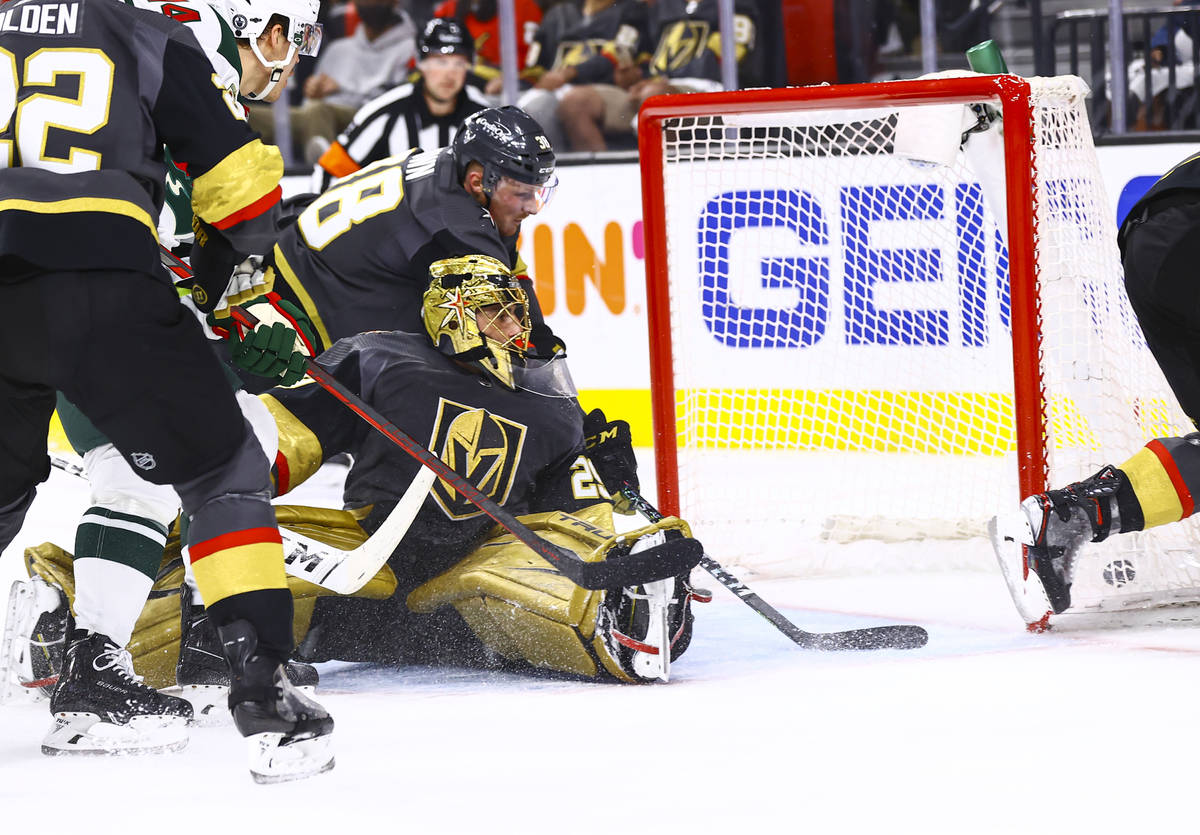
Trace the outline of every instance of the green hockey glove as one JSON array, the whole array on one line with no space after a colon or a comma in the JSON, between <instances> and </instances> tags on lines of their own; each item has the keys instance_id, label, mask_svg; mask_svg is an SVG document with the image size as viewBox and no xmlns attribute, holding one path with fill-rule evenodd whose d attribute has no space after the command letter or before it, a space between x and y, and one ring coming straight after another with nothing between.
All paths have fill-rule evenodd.
<instances>
[{"instance_id":1,"label":"green hockey glove","mask_svg":"<svg viewBox=\"0 0 1200 835\"><path fill-rule=\"evenodd\" d=\"M234 324L230 326L231 357L235 365L253 374L275 380L278 385L291 386L304 377L307 357L312 356L312 347L315 343L315 331L308 317L298 306L273 294L259 298L243 307L260 321L252 331L245 332L243 326Z\"/></svg>"}]
</instances>

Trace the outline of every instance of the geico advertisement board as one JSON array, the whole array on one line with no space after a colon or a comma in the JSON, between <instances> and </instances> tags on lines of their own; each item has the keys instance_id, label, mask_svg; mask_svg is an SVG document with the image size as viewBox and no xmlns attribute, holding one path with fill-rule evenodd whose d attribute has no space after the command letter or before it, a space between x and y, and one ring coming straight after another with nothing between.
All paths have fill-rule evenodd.
<instances>
[{"instance_id":1,"label":"geico advertisement board","mask_svg":"<svg viewBox=\"0 0 1200 835\"><path fill-rule=\"evenodd\" d=\"M916 171L910 180L861 181L840 172L818 188L778 179L763 183L749 170L728 176L710 194L674 194L668 221L681 240L693 241L695 293L679 293L672 301L676 316L690 320L701 337L685 349L713 366L713 374L730 375L728 356L736 356L736 383L765 386L784 367L795 385L797 367L812 375L803 385L879 388L898 352L920 352L922 359L910 365L934 369L937 377L920 385L995 390L1004 383L972 376L971 367L984 354L1002 349L1007 335L1007 284L1002 250L983 224L977 185L968 181L931 189ZM599 406L632 421L638 443L650 444L648 340L640 172L636 163L560 165L560 186L550 207L523 222L520 250L531 271L548 323L567 341L571 369L585 407ZM1160 175L1195 149L1185 144L1106 146L1097 149L1113 224ZM881 268L901 251L924 280L908 284L879 281ZM950 270L950 263L963 260L963 247L981 248L970 270ZM771 320L784 336L768 340L752 323ZM307 177L286 182L292 192L306 189ZM741 204L739 212L727 212L721 203Z\"/></svg>"}]
</instances>

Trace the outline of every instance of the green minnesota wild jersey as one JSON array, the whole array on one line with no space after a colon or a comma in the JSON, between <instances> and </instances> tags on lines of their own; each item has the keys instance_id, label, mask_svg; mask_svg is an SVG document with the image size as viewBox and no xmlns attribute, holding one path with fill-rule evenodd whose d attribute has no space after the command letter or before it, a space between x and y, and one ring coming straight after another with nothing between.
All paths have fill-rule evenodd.
<instances>
[{"instance_id":1,"label":"green minnesota wild jersey","mask_svg":"<svg viewBox=\"0 0 1200 835\"><path fill-rule=\"evenodd\" d=\"M223 18L208 4L200 0L123 0L127 5L160 13L190 29L213 66L215 84L225 91L234 100L238 99L240 92L241 62L233 32ZM192 236L191 180L167 155L168 162L164 205L157 224L162 241L190 241Z\"/></svg>"},{"instance_id":2,"label":"green minnesota wild jersey","mask_svg":"<svg viewBox=\"0 0 1200 835\"><path fill-rule=\"evenodd\" d=\"M570 512L608 499L584 451L582 414L575 400L511 390L459 365L433 348L425 337L397 332L374 332L340 341L318 361L403 431L428 448L513 515L556 510ZM344 499L348 508L376 505L365 526L380 523L418 471L419 464L317 385L308 384L263 395L280 425L281 454L314 462L348 451L355 459L345 484ZM451 562L466 554L494 526L490 518L438 480L401 545L406 554L443 554ZM430 556L431 575L441 560Z\"/></svg>"},{"instance_id":3,"label":"green minnesota wild jersey","mask_svg":"<svg viewBox=\"0 0 1200 835\"><path fill-rule=\"evenodd\" d=\"M275 272L274 291L302 307L313 323L323 349L337 340L370 330L401 330L422 335L421 300L429 282L429 264L444 258L474 254L488 255L519 271L515 236L503 239L487 211L468 194L458 181L450 149L385 158L344 179L314 199L281 234L269 260ZM539 351L553 339L533 300L530 307L535 326L532 338ZM523 283L532 300L532 284L526 279Z\"/></svg>"}]
</instances>

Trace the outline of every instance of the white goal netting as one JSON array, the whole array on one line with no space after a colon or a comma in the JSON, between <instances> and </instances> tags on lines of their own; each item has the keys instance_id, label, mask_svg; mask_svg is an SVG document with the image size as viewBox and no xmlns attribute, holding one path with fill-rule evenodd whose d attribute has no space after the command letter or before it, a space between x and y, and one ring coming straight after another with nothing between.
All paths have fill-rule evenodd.
<instances>
[{"instance_id":1,"label":"white goal netting","mask_svg":"<svg viewBox=\"0 0 1200 835\"><path fill-rule=\"evenodd\" d=\"M818 104L796 89L794 108L776 99L763 111L728 93L728 108L662 120L661 184L653 167L644 188L661 193L661 232L648 211L648 235L661 234L663 263L650 265L652 302L669 312L669 326L651 336L659 369L668 367L675 414L657 415L658 443L675 446L679 510L709 548L757 572L794 575L862 569L861 554L900 570L977 561L987 519L1017 505L1023 460L1027 485L1063 486L1130 457L1148 439L1191 431L1147 349L1124 293L1112 211L1105 195L1084 105L1085 85L1071 78L1031 79L1023 101L1006 109L1007 152L998 125L969 139L970 157L957 151L959 130L1001 99L983 95L967 110L953 81L931 82L952 98L905 96L891 104L887 85L857 85L845 99L824 91ZM1137 607L1200 598L1197 525L1188 522L1095 546L1081 561L1074 590L1076 610ZM1014 342L1012 280L1030 300L1034 337ZM1014 147L1014 114L1029 123L1031 143ZM1014 379L1034 385L1030 408L1020 406ZM881 540L920 543L897 551L860 545ZM1016 173L1032 172L1030 186L1005 189ZM995 216L1006 211L1015 237L999 232ZM1028 358L1014 376L1014 350ZM898 154L897 125L906 132ZM964 546L938 544L957 537Z\"/></svg>"}]
</instances>

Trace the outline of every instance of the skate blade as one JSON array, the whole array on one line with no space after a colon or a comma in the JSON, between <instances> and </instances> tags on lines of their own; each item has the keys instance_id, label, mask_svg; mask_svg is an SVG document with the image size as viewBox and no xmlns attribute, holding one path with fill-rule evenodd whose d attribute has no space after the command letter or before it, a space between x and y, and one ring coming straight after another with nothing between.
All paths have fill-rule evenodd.
<instances>
[{"instance_id":1,"label":"skate blade","mask_svg":"<svg viewBox=\"0 0 1200 835\"><path fill-rule=\"evenodd\" d=\"M988 524L988 533L1003 577L1015 606L1030 631L1044 631L1048 626L1048 619L1053 611L1043 585L1035 572L1026 570L1025 546L1022 541L1023 536L1028 535L1029 527L1024 513L1010 518L994 517Z\"/></svg>"},{"instance_id":2,"label":"skate blade","mask_svg":"<svg viewBox=\"0 0 1200 835\"><path fill-rule=\"evenodd\" d=\"M181 750L188 742L187 720L183 717L153 715L132 717L128 724L120 725L103 721L94 713L61 712L55 715L55 724L43 740L41 747L42 753L48 756L73 755L89 755L112 756L166 753Z\"/></svg>"},{"instance_id":3,"label":"skate blade","mask_svg":"<svg viewBox=\"0 0 1200 835\"><path fill-rule=\"evenodd\" d=\"M335 763L330 734L287 741L284 734L276 732L255 734L247 737L250 772L255 782L261 784L273 784L303 779L332 770Z\"/></svg>"},{"instance_id":4,"label":"skate blade","mask_svg":"<svg viewBox=\"0 0 1200 835\"><path fill-rule=\"evenodd\" d=\"M189 702L193 708L193 724L200 727L213 727L232 724L232 718L228 708L228 687L219 685L185 685L180 688L180 696Z\"/></svg>"}]
</instances>

